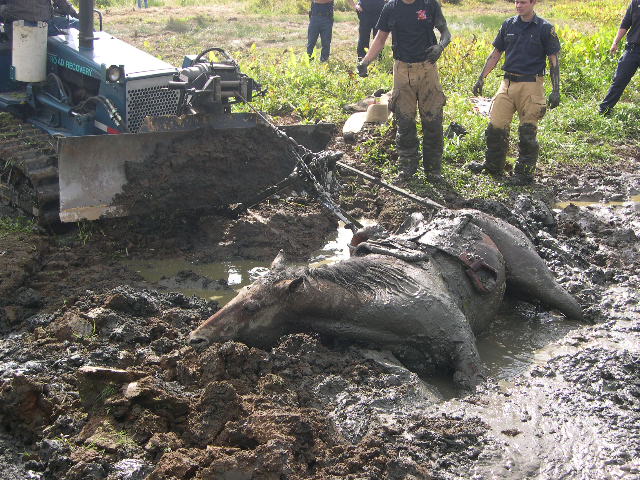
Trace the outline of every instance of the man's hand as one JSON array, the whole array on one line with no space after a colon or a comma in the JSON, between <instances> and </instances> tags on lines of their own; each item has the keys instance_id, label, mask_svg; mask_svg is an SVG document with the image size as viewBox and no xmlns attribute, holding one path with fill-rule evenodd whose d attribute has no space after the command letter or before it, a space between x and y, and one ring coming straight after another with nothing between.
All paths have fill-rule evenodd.
<instances>
[{"instance_id":1,"label":"man's hand","mask_svg":"<svg viewBox=\"0 0 640 480\"><path fill-rule=\"evenodd\" d=\"M441 45L437 44L427 48L426 53L426 58L430 63L435 64L442 54L444 49Z\"/></svg>"},{"instance_id":2,"label":"man's hand","mask_svg":"<svg viewBox=\"0 0 640 480\"><path fill-rule=\"evenodd\" d=\"M357 71L359 76L362 77L366 77L368 76L368 72L367 70L368 66L369 65L363 62L359 62L357 65Z\"/></svg>"},{"instance_id":3,"label":"man's hand","mask_svg":"<svg viewBox=\"0 0 640 480\"><path fill-rule=\"evenodd\" d=\"M481 96L482 94L484 83L484 79L481 75L473 87L472 91L475 97L476 96Z\"/></svg>"},{"instance_id":4,"label":"man's hand","mask_svg":"<svg viewBox=\"0 0 640 480\"><path fill-rule=\"evenodd\" d=\"M363 9L360 3L356 3L355 6L355 11L358 13L362 13L363 11Z\"/></svg>"},{"instance_id":5,"label":"man's hand","mask_svg":"<svg viewBox=\"0 0 640 480\"><path fill-rule=\"evenodd\" d=\"M616 54L618 50L618 43L614 42L610 48L609 53L612 55Z\"/></svg>"},{"instance_id":6,"label":"man's hand","mask_svg":"<svg viewBox=\"0 0 640 480\"><path fill-rule=\"evenodd\" d=\"M560 92L558 91L552 91L552 92L549 96L548 101L548 105L550 109L553 109L560 105Z\"/></svg>"}]
</instances>

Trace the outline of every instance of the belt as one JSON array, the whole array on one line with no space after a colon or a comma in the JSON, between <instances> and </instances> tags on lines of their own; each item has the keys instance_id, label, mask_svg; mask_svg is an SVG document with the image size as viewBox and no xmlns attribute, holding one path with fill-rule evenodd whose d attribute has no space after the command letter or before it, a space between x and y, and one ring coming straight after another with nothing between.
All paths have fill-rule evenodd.
<instances>
[{"instance_id":1,"label":"belt","mask_svg":"<svg viewBox=\"0 0 640 480\"><path fill-rule=\"evenodd\" d=\"M504 77L504 78L510 81L515 82L536 82L538 77L540 76L536 75L517 75L506 73L505 72Z\"/></svg>"}]
</instances>

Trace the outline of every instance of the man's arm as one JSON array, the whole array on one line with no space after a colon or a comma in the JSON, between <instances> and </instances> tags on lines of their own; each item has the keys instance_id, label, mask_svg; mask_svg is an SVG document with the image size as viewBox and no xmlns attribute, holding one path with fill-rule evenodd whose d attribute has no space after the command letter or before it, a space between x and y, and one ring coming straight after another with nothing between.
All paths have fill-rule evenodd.
<instances>
[{"instance_id":1,"label":"man's arm","mask_svg":"<svg viewBox=\"0 0 640 480\"><path fill-rule=\"evenodd\" d=\"M432 63L436 62L442 54L447 45L451 42L451 34L448 28L446 20L442 12L441 5L437 2L435 2L434 21L434 26L440 33L440 39L439 43L426 49L427 55L427 60Z\"/></svg>"},{"instance_id":2,"label":"man's arm","mask_svg":"<svg viewBox=\"0 0 640 480\"><path fill-rule=\"evenodd\" d=\"M628 30L629 29L621 28L618 31L610 49L610 54L614 54L617 52L619 44L622 39L626 34Z\"/></svg>"},{"instance_id":3,"label":"man's arm","mask_svg":"<svg viewBox=\"0 0 640 480\"><path fill-rule=\"evenodd\" d=\"M383 48L390 33L385 31L379 30L374 39L368 51L365 56L362 60L359 65L364 66L364 72L366 75L366 67L379 55ZM359 74L360 72L360 66L359 68Z\"/></svg>"},{"instance_id":4,"label":"man's arm","mask_svg":"<svg viewBox=\"0 0 640 480\"><path fill-rule=\"evenodd\" d=\"M477 96L482 95L482 91L484 84L484 80L491 72L495 67L499 61L501 57L503 52L495 48L492 52L488 57L486 61L482 71L476 83L473 88L473 94Z\"/></svg>"},{"instance_id":5,"label":"man's arm","mask_svg":"<svg viewBox=\"0 0 640 480\"><path fill-rule=\"evenodd\" d=\"M552 84L552 92L549 97L548 102L549 107L552 109L558 106L560 102L560 70L559 59L557 54L553 54L548 56L550 65L550 73Z\"/></svg>"}]
</instances>

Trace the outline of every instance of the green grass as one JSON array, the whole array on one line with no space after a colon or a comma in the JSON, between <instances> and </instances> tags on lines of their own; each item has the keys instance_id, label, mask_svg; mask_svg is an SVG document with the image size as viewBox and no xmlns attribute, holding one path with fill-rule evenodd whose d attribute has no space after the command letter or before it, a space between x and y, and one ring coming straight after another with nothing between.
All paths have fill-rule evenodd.
<instances>
[{"instance_id":1,"label":"green grass","mask_svg":"<svg viewBox=\"0 0 640 480\"><path fill-rule=\"evenodd\" d=\"M33 220L22 217L13 218L5 217L0 217L0 237L5 236L10 233L32 233L37 231L37 227Z\"/></svg>"}]
</instances>

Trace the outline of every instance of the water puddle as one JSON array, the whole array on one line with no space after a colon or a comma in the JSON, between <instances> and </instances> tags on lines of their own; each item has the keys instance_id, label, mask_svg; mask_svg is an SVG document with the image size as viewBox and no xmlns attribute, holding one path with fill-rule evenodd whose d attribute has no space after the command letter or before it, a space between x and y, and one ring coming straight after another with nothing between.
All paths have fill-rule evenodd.
<instances>
[{"instance_id":1,"label":"water puddle","mask_svg":"<svg viewBox=\"0 0 640 480\"><path fill-rule=\"evenodd\" d=\"M631 203L640 203L640 195L635 195L624 201L612 201L604 202L600 200L592 200L588 199L582 200L573 200L560 202L556 203L553 207L555 209L563 209L570 205L581 206L585 207L592 206L599 206L603 207L612 206L620 206Z\"/></svg>"},{"instance_id":2,"label":"water puddle","mask_svg":"<svg viewBox=\"0 0 640 480\"><path fill-rule=\"evenodd\" d=\"M271 261L231 260L217 263L199 264L192 263L181 257L177 258L145 260L124 260L123 264L128 268L138 273L147 281L168 289L172 291L177 291L189 296L193 295L210 300L215 300L222 306L234 298L238 291L243 287L250 284L269 270ZM312 255L310 261L310 266L332 263L347 258L349 254L348 245L352 237L351 229L344 228L344 224L340 222L337 230L329 238L325 246ZM361 218L360 223L366 226L376 222Z\"/></svg>"}]
</instances>

